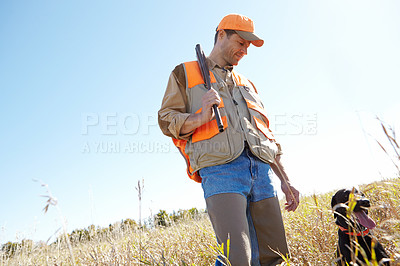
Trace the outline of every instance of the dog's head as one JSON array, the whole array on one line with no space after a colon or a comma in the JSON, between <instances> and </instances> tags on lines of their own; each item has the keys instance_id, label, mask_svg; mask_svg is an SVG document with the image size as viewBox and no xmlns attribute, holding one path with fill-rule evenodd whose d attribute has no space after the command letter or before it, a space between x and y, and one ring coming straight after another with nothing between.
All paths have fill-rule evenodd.
<instances>
[{"instance_id":1,"label":"dog's head","mask_svg":"<svg viewBox=\"0 0 400 266\"><path fill-rule=\"evenodd\" d=\"M342 189L336 192L334 196L332 197L331 206L334 211L334 216L338 225L345 228L351 227L356 228L359 230L363 230L366 228L371 229L375 227L375 223L368 215L368 208L371 206L369 201L362 192L358 192L355 188L352 189Z\"/></svg>"}]
</instances>

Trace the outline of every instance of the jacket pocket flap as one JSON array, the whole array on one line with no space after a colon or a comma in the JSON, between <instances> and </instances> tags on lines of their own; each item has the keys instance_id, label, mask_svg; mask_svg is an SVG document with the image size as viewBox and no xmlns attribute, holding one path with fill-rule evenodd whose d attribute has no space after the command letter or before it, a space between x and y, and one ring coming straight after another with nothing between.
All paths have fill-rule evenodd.
<instances>
[{"instance_id":1,"label":"jacket pocket flap","mask_svg":"<svg viewBox=\"0 0 400 266\"><path fill-rule=\"evenodd\" d=\"M257 127L267 138L271 140L275 140L275 138L265 122L258 118L254 116L253 117L254 119Z\"/></svg>"},{"instance_id":2,"label":"jacket pocket flap","mask_svg":"<svg viewBox=\"0 0 400 266\"><path fill-rule=\"evenodd\" d=\"M204 140L209 139L220 133L218 127L216 119L214 119L210 121L197 128L195 131L192 135L192 143L193 143ZM228 127L227 119L226 115L221 118L223 125L224 130Z\"/></svg>"}]
</instances>

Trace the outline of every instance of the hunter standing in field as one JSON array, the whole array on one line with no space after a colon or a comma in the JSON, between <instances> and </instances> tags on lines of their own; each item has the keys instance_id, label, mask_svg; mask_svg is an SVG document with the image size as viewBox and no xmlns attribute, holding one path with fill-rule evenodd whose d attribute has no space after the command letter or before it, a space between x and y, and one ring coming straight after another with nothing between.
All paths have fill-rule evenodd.
<instances>
[{"instance_id":1,"label":"hunter standing in field","mask_svg":"<svg viewBox=\"0 0 400 266\"><path fill-rule=\"evenodd\" d=\"M183 63L177 66L171 73L159 113L159 125L164 134L172 138L189 165L187 171L190 178L201 183L210 219L218 241L226 247L228 237L230 244L229 260L232 265L279 265L283 260L276 252L285 256L289 255L281 213L276 191L272 182L272 169L281 181L281 188L286 197L285 210L294 211L299 205L299 192L292 186L281 162L282 150L269 128L269 122L261 100L253 83L242 75L233 69L246 54L251 44L259 48L265 42L255 34L253 20L241 15L231 14L224 17L217 27L214 46L206 61L210 74L212 88L206 89L197 61ZM217 105L224 131L219 132L212 105ZM261 67L265 62L260 62Z\"/></svg>"}]
</instances>

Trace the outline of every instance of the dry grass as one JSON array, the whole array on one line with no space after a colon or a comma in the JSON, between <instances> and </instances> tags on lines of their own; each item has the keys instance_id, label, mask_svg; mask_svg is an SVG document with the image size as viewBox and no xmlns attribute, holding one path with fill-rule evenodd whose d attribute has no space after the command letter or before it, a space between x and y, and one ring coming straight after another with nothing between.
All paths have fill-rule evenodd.
<instances>
[{"instance_id":1,"label":"dry grass","mask_svg":"<svg viewBox=\"0 0 400 266\"><path fill-rule=\"evenodd\" d=\"M49 245L39 245L27 244L19 248L11 258L0 252L0 265L69 265L73 264L82 265L214 265L215 258L218 252L214 235L206 214L201 214L194 219L188 218L172 225L167 227L158 227L151 229L142 229L138 227L128 230L118 229L111 231L105 235L94 236L90 241L72 241L73 262L66 242L62 241ZM333 193L329 193L302 198L302 203L295 213L283 212L285 224L292 256L289 261L289 265L332 265L337 239L337 228L333 220L333 214L330 208L330 201ZM400 179L375 183L359 187L372 202L373 206L370 213L378 225L374 233L392 257L397 260L393 265L400 265Z\"/></svg>"},{"instance_id":2,"label":"dry grass","mask_svg":"<svg viewBox=\"0 0 400 266\"><path fill-rule=\"evenodd\" d=\"M73 249L76 265L209 265L213 264L216 245L216 241L206 214L202 214L195 219L191 219L185 220L167 227L159 227L152 229L142 229L136 228L128 231L124 230L114 230L105 236L97 237L90 241L86 241L81 243L73 244ZM0 256L0 265L71 265L71 262L67 244L63 241L46 246L23 247L18 250L12 258L6 258L6 256Z\"/></svg>"}]
</instances>

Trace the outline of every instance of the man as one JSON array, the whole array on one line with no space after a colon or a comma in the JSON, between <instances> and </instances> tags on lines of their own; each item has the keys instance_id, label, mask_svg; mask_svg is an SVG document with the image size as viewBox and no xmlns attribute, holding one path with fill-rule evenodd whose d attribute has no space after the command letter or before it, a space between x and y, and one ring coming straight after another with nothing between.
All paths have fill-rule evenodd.
<instances>
[{"instance_id":1,"label":"man","mask_svg":"<svg viewBox=\"0 0 400 266\"><path fill-rule=\"evenodd\" d=\"M299 203L299 193L290 183L287 175L281 163L281 148L268 127L269 123L261 101L253 84L243 76L232 70L246 54L250 44L260 48L265 42L254 34L254 25L251 19L237 14L230 14L223 18L217 28L214 47L207 59L212 85L210 91L205 88L197 62L188 62L178 65L171 74L159 113L159 124L164 134L173 138L175 144L187 160L189 176L197 182L201 182L209 216L219 244L224 243L225 251L229 242L229 260L232 265L278 265L283 261L280 255L289 256L279 203L271 179L271 168L281 180L281 188L286 197L285 210L294 211ZM217 104L225 130L219 133L212 106Z\"/></svg>"}]
</instances>

